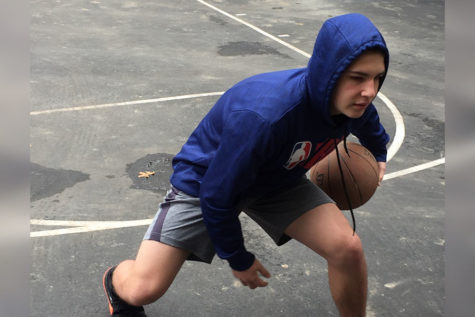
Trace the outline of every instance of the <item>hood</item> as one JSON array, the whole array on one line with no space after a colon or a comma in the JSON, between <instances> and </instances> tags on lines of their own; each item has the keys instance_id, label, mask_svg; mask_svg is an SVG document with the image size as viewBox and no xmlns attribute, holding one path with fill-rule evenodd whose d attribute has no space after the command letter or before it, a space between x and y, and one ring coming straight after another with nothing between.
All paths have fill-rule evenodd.
<instances>
[{"instance_id":1,"label":"hood","mask_svg":"<svg viewBox=\"0 0 475 317\"><path fill-rule=\"evenodd\" d=\"M377 47L381 48L384 53L385 68L387 73L389 61L389 53L382 35L370 20L362 14L353 13L330 18L325 22L317 36L313 52L307 67L307 87L312 105L324 117L326 121L333 125L335 124L330 115L330 103L332 93L337 81L345 69L361 54L367 49ZM381 79L378 91L385 79Z\"/></svg>"}]
</instances>

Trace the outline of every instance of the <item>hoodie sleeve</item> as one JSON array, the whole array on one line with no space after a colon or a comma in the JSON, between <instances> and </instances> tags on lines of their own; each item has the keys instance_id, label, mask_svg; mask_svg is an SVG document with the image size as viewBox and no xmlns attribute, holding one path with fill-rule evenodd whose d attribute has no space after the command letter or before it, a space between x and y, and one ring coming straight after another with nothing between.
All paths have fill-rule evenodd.
<instances>
[{"instance_id":1,"label":"hoodie sleeve","mask_svg":"<svg viewBox=\"0 0 475 317\"><path fill-rule=\"evenodd\" d=\"M240 212L236 207L243 193L255 180L258 167L264 162L264 154L269 140L267 136L270 132L268 125L261 117L251 111L236 111L231 113L225 122L218 148L202 180L200 192L201 206L203 214L203 218L214 246L219 257L228 261L231 268L242 271L248 269L254 262L255 256L245 249L240 222L238 217Z\"/></svg>"},{"instance_id":2,"label":"hoodie sleeve","mask_svg":"<svg viewBox=\"0 0 475 317\"><path fill-rule=\"evenodd\" d=\"M351 125L350 132L358 138L362 145L368 148L378 162L386 162L387 150L386 146L390 138L389 136L380 122L379 116L375 107L372 103L366 111L362 118L358 119L355 124Z\"/></svg>"}]
</instances>

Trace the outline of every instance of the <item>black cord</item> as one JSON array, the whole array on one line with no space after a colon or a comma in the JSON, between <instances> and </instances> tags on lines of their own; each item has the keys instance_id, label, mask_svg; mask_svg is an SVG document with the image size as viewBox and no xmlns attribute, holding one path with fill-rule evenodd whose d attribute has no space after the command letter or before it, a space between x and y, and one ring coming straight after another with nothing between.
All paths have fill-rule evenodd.
<instances>
[{"instance_id":1,"label":"black cord","mask_svg":"<svg viewBox=\"0 0 475 317\"><path fill-rule=\"evenodd\" d=\"M340 174L346 199L349 207L352 219L353 225L353 235L355 234L356 228L356 223L354 213L352 207L351 201L349 196L344 178L343 172L341 164L340 157L338 149L338 144L334 138L334 140L338 164ZM350 156L349 152L347 148L346 139L346 137L344 137L344 148L348 156Z\"/></svg>"}]
</instances>

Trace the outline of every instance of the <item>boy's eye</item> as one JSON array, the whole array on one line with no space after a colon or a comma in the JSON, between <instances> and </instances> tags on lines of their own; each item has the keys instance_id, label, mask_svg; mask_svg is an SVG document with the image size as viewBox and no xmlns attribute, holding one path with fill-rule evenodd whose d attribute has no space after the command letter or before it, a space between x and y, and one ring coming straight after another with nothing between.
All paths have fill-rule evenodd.
<instances>
[{"instance_id":1,"label":"boy's eye","mask_svg":"<svg viewBox=\"0 0 475 317\"><path fill-rule=\"evenodd\" d=\"M359 76L350 76L350 80L351 79L355 81L363 81L364 79L363 77Z\"/></svg>"},{"instance_id":2,"label":"boy's eye","mask_svg":"<svg viewBox=\"0 0 475 317\"><path fill-rule=\"evenodd\" d=\"M384 77L384 75L382 75L377 77L376 76L375 81L377 81L378 83L382 81Z\"/></svg>"}]
</instances>

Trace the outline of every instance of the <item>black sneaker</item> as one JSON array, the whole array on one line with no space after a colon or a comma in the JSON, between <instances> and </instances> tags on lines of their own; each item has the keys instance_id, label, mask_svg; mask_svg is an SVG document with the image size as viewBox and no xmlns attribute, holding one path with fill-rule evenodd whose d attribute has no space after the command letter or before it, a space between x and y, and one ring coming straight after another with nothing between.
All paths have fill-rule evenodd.
<instances>
[{"instance_id":1,"label":"black sneaker","mask_svg":"<svg viewBox=\"0 0 475 317\"><path fill-rule=\"evenodd\" d=\"M103 284L104 290L108 299L109 309L111 316L120 317L147 317L142 306L134 306L130 305L121 299L114 291L112 283L112 274L115 268L116 267L111 267L106 270L103 276Z\"/></svg>"}]
</instances>

